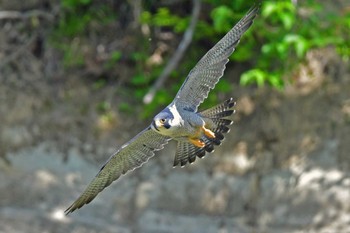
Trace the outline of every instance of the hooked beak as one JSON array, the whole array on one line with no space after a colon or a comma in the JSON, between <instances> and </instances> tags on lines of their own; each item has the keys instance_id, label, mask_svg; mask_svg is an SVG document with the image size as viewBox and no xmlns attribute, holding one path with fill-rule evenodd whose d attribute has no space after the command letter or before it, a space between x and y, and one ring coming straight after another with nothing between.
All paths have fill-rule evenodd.
<instances>
[{"instance_id":1,"label":"hooked beak","mask_svg":"<svg viewBox=\"0 0 350 233\"><path fill-rule=\"evenodd\" d=\"M170 124L166 123L162 126L164 126L164 128L169 129L170 128Z\"/></svg>"},{"instance_id":2,"label":"hooked beak","mask_svg":"<svg viewBox=\"0 0 350 233\"><path fill-rule=\"evenodd\" d=\"M159 131L159 130L154 120L151 125L151 127L157 131Z\"/></svg>"}]
</instances>

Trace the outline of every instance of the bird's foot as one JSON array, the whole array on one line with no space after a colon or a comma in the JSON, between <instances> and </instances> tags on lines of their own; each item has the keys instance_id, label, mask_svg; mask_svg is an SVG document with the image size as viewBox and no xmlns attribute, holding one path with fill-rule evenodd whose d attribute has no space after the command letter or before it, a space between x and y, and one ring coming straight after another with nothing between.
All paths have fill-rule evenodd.
<instances>
[{"instance_id":1,"label":"bird's foot","mask_svg":"<svg viewBox=\"0 0 350 233\"><path fill-rule=\"evenodd\" d=\"M207 136L209 138L215 138L215 133L210 130L206 128L204 127L206 126L202 126L202 129L206 137Z\"/></svg>"},{"instance_id":2,"label":"bird's foot","mask_svg":"<svg viewBox=\"0 0 350 233\"><path fill-rule=\"evenodd\" d=\"M202 148L206 145L205 144L201 139L189 138L189 141L194 145L198 147Z\"/></svg>"}]
</instances>

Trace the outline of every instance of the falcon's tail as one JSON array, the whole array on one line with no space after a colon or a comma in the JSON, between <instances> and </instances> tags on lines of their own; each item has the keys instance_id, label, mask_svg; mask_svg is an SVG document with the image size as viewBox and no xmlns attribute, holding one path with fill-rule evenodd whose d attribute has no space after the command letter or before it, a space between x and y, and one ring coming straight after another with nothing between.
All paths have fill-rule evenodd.
<instances>
[{"instance_id":1,"label":"falcon's tail","mask_svg":"<svg viewBox=\"0 0 350 233\"><path fill-rule=\"evenodd\" d=\"M210 129L215 135L215 138L211 138L204 136L200 139L205 143L205 147L197 147L192 144L188 142L180 141L178 143L174 161L174 166L180 165L183 166L188 163L193 163L198 155L200 159L205 156L206 152L214 152L214 146L220 146L224 138L224 134L229 132L230 130L228 126L232 124L233 121L227 118L235 112L233 108L236 105L232 98L231 98L222 103L199 113L203 118L206 123L206 128Z\"/></svg>"}]
</instances>

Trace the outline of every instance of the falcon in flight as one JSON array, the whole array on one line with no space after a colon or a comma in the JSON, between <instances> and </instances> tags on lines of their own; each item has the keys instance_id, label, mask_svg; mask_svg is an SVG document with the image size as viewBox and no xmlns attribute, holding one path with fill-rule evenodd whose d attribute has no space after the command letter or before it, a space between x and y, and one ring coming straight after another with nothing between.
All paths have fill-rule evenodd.
<instances>
[{"instance_id":1,"label":"falcon in flight","mask_svg":"<svg viewBox=\"0 0 350 233\"><path fill-rule=\"evenodd\" d=\"M72 205L68 207L65 213L68 214L91 202L100 192L114 181L127 172L139 167L154 155L155 151L161 150L169 141L173 139L177 141L177 148L174 160L174 166L180 165L183 166L189 163L193 163L197 157L202 158L208 152L213 152L215 146L219 146L224 138L224 134L230 132L228 127L233 122L227 118L234 113L233 107L235 103L232 98L227 100L221 104L203 111L197 111L198 106L207 98L209 91L214 88L216 84L223 75L228 58L233 52L238 44L242 35L252 24L259 10L259 3L251 8L243 18L211 49L207 52L190 72L177 94L175 98L166 108L156 115L150 125L115 152L102 167L95 177L76 201Z\"/></svg>"}]
</instances>

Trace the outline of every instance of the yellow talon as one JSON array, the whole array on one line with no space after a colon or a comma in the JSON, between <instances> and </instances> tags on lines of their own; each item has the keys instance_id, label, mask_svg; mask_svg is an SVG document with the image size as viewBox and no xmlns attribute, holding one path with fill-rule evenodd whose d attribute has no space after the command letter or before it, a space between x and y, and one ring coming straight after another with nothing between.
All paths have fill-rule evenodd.
<instances>
[{"instance_id":1,"label":"yellow talon","mask_svg":"<svg viewBox=\"0 0 350 233\"><path fill-rule=\"evenodd\" d=\"M202 148L206 145L205 144L202 140L199 139L189 138L189 141L194 145L198 147Z\"/></svg>"},{"instance_id":2,"label":"yellow talon","mask_svg":"<svg viewBox=\"0 0 350 233\"><path fill-rule=\"evenodd\" d=\"M201 130L203 132L206 137L211 138L215 138L215 133L208 129L203 126L198 130L197 136L189 138L188 138L190 143L191 143L197 147L203 148L204 146L205 148L205 143L199 138L201 134Z\"/></svg>"},{"instance_id":3,"label":"yellow talon","mask_svg":"<svg viewBox=\"0 0 350 233\"><path fill-rule=\"evenodd\" d=\"M213 132L210 130L206 128L204 127L206 126L202 126L202 129L206 137L207 136L209 138L215 138L215 136L214 132Z\"/></svg>"}]
</instances>

